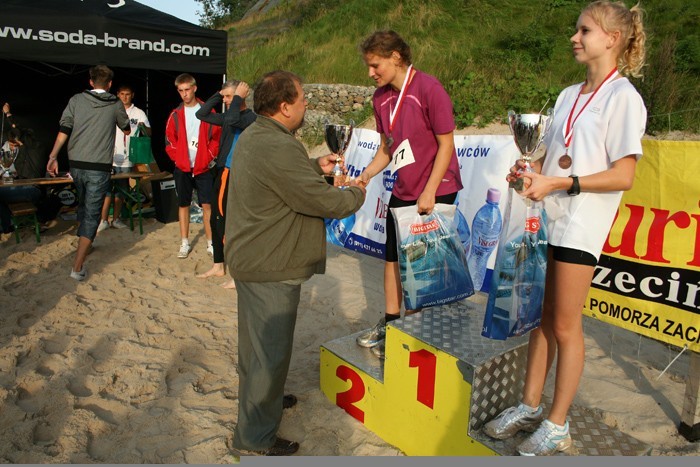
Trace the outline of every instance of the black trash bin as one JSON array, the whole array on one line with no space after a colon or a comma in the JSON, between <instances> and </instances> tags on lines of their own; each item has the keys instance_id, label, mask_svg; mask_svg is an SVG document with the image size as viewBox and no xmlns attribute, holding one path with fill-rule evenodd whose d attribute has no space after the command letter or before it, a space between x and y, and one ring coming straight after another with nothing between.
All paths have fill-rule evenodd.
<instances>
[{"instance_id":1,"label":"black trash bin","mask_svg":"<svg viewBox=\"0 0 700 467\"><path fill-rule=\"evenodd\" d=\"M174 178L170 177L151 180L151 184L153 199L157 220L163 223L168 223L178 221L178 202Z\"/></svg>"}]
</instances>

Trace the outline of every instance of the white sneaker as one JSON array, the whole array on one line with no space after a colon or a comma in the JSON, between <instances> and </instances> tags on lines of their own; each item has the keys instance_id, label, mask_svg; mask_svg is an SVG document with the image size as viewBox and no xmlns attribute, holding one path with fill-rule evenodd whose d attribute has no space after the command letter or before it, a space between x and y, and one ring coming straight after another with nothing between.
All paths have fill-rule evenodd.
<instances>
[{"instance_id":1,"label":"white sneaker","mask_svg":"<svg viewBox=\"0 0 700 467\"><path fill-rule=\"evenodd\" d=\"M117 229L122 229L127 228L127 226L120 218L113 220L112 225L111 223L112 227L113 227Z\"/></svg>"},{"instance_id":2,"label":"white sneaker","mask_svg":"<svg viewBox=\"0 0 700 467\"><path fill-rule=\"evenodd\" d=\"M209 255L213 257L214 252L213 245L214 244L208 244L207 248L206 250Z\"/></svg>"},{"instance_id":3,"label":"white sneaker","mask_svg":"<svg viewBox=\"0 0 700 467\"><path fill-rule=\"evenodd\" d=\"M110 226L109 222L106 220L102 220L98 226L97 231L97 233L99 233L109 228Z\"/></svg>"},{"instance_id":4,"label":"white sneaker","mask_svg":"<svg viewBox=\"0 0 700 467\"><path fill-rule=\"evenodd\" d=\"M385 339L386 329L385 317L382 317L376 325L372 328L357 336L356 341L357 345L367 348L373 348Z\"/></svg>"},{"instance_id":5,"label":"white sneaker","mask_svg":"<svg viewBox=\"0 0 700 467\"><path fill-rule=\"evenodd\" d=\"M83 281L86 279L87 273L86 267L83 265L82 269L78 272L77 272L72 269L71 270L70 277L78 281Z\"/></svg>"},{"instance_id":6,"label":"white sneaker","mask_svg":"<svg viewBox=\"0 0 700 467\"><path fill-rule=\"evenodd\" d=\"M381 360L385 360L385 340L382 340L377 343L377 345L373 346L370 350L372 354Z\"/></svg>"},{"instance_id":7,"label":"white sneaker","mask_svg":"<svg viewBox=\"0 0 700 467\"><path fill-rule=\"evenodd\" d=\"M562 429L559 428L549 420L545 419L536 431L525 440L517 449L521 456L549 456L569 449L572 445L572 439L569 433L569 425L567 421Z\"/></svg>"},{"instance_id":8,"label":"white sneaker","mask_svg":"<svg viewBox=\"0 0 700 467\"><path fill-rule=\"evenodd\" d=\"M183 258L187 258L189 253L191 250L191 248L189 244L181 244L177 257L182 259Z\"/></svg>"},{"instance_id":9,"label":"white sneaker","mask_svg":"<svg viewBox=\"0 0 700 467\"><path fill-rule=\"evenodd\" d=\"M537 407L535 412L520 402L518 406L507 408L492 420L485 424L483 430L489 437L502 440L512 437L520 430L534 432L540 425L544 418L542 407Z\"/></svg>"}]
</instances>

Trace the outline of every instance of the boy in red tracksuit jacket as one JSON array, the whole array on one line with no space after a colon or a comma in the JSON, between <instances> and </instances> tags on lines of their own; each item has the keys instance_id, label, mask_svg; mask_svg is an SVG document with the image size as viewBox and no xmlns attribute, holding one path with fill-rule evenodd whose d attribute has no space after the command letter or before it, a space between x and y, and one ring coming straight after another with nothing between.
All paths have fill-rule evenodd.
<instances>
[{"instance_id":1,"label":"boy in red tracksuit jacket","mask_svg":"<svg viewBox=\"0 0 700 467\"><path fill-rule=\"evenodd\" d=\"M212 235L210 223L213 186L213 177L209 170L218 153L221 128L200 121L195 115L203 102L196 98L196 81L190 74L184 73L176 77L175 84L182 100L182 104L172 111L166 123L166 152L175 164L174 175L179 207L178 213L181 238L181 244L177 258L186 258L191 250L188 239L189 229L189 209L192 199L193 188L197 190L199 203L203 212L203 220L207 242L207 252L213 256Z\"/></svg>"}]
</instances>

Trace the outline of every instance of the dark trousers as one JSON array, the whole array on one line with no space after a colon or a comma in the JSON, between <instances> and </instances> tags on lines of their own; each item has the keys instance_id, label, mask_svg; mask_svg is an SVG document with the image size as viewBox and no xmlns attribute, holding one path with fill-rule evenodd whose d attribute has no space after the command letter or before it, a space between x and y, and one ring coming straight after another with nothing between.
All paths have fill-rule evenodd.
<instances>
[{"instance_id":1,"label":"dark trousers","mask_svg":"<svg viewBox=\"0 0 700 467\"><path fill-rule=\"evenodd\" d=\"M214 178L214 198L211 204L212 211L211 213L210 224L212 231L212 235L213 257L214 263L224 263L224 246L225 224L226 206L228 193L229 173L229 169L225 168L212 169L212 173L216 169L216 174Z\"/></svg>"},{"instance_id":2,"label":"dark trousers","mask_svg":"<svg viewBox=\"0 0 700 467\"><path fill-rule=\"evenodd\" d=\"M264 450L271 447L275 442L282 417L284 389L292 353L294 331L300 295L301 285L291 285L281 282L247 282L235 280L238 300L238 345L239 403L238 420L233 440L233 448L254 450Z\"/></svg>"}]
</instances>

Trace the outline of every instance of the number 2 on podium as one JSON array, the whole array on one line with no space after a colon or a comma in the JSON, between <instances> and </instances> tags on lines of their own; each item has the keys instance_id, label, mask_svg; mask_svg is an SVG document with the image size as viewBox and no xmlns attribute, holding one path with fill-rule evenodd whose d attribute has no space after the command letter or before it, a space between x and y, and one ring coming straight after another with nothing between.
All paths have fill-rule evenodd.
<instances>
[{"instance_id":1,"label":"number 2 on podium","mask_svg":"<svg viewBox=\"0 0 700 467\"><path fill-rule=\"evenodd\" d=\"M350 415L362 423L364 423L364 412L353 404L363 399L365 394L365 385L360 375L352 369L344 365L339 365L336 370L336 376L344 381L350 380L351 384L349 390L336 394L336 405L342 408Z\"/></svg>"},{"instance_id":2,"label":"number 2 on podium","mask_svg":"<svg viewBox=\"0 0 700 467\"><path fill-rule=\"evenodd\" d=\"M417 368L418 372L417 379L416 400L431 409L433 409L434 405L436 370L437 359L435 354L424 349L417 351L411 351L409 354L409 368ZM350 415L362 423L364 423L364 412L353 404L360 401L364 398L366 390L364 382L359 374L349 367L343 365L339 365L336 370L336 376L345 382L350 381L350 387L345 391L336 394L336 405L342 408Z\"/></svg>"}]
</instances>

